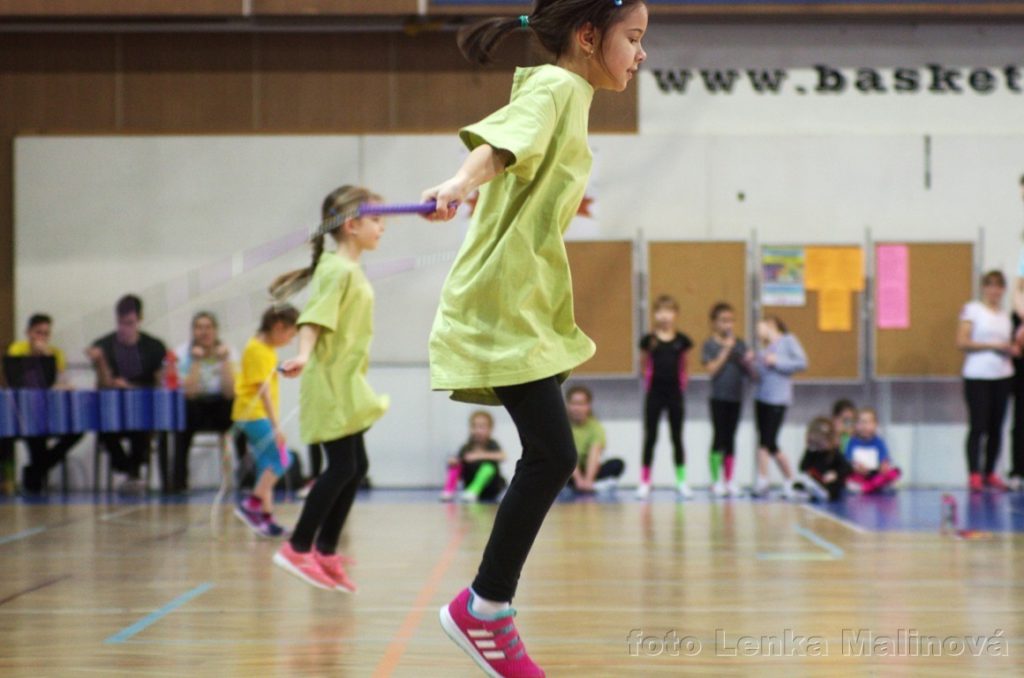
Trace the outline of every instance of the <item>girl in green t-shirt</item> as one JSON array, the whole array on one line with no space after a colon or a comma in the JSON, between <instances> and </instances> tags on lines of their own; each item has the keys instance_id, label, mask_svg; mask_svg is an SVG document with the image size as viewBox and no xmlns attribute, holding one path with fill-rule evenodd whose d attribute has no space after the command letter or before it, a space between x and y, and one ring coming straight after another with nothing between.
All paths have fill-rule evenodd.
<instances>
[{"instance_id":1,"label":"girl in green t-shirt","mask_svg":"<svg viewBox=\"0 0 1024 678\"><path fill-rule=\"evenodd\" d=\"M360 483L369 468L362 434L387 410L388 398L376 395L366 380L372 331L373 291L358 261L364 251L376 249L385 226L380 216L349 217L329 234L337 244L335 250L325 252L323 234L313 241L313 258L309 267L281 276L271 285L271 293L280 300L310 283L310 296L299 318L299 355L282 363L281 370L288 377L302 376L300 387L300 432L304 443L318 445L328 461L328 468L318 477L308 495L291 538L274 556L274 563L308 583L321 588L350 592L357 590L344 567L353 561L337 553L338 541ZM322 206L322 219L350 213L360 204L379 202L379 197L363 188L344 185L327 196Z\"/></svg>"},{"instance_id":2,"label":"girl in green t-shirt","mask_svg":"<svg viewBox=\"0 0 1024 678\"><path fill-rule=\"evenodd\" d=\"M423 200L436 200L438 208L428 219L451 220L459 204L479 188L473 222L445 284L429 341L432 388L451 391L454 399L506 407L524 443L522 457L501 504L475 581L440 612L445 632L490 675L543 676L543 671L530 659L514 627L510 605L529 551L550 507L576 466L576 451L560 386L570 371L594 355L594 344L575 324L571 282L563 235L579 208L592 166L587 134L589 107L595 90L624 91L646 56L640 44L648 23L647 7L641 0L535 0L529 16L488 19L469 26L459 35L459 46L470 61L485 63L500 40L517 29L528 28L555 58L554 64L516 70L509 104L459 133L470 154L455 176L423 193Z\"/></svg>"}]
</instances>

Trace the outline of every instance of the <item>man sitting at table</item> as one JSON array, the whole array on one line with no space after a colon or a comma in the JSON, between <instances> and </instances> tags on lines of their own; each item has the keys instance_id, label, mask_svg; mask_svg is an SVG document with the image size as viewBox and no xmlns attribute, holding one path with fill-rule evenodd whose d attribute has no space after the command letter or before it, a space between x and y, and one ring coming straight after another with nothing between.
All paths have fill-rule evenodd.
<instances>
[{"instance_id":1,"label":"man sitting at table","mask_svg":"<svg viewBox=\"0 0 1024 678\"><path fill-rule=\"evenodd\" d=\"M24 340L14 342L8 347L6 355L17 360L6 365L11 373L7 375L8 386L12 388L33 388L37 389L69 388L65 374L66 360L62 351L50 343L53 323L50 316L43 314L34 314L29 319ZM42 492L48 472L63 460L68 453L82 437L80 433L57 436L51 448L49 436L29 436L23 438L29 451L30 461L22 470L22 492L33 496ZM55 368L46 369L46 360L52 358ZM13 450L13 440L7 439L4 444Z\"/></svg>"},{"instance_id":2,"label":"man sitting at table","mask_svg":"<svg viewBox=\"0 0 1024 678\"><path fill-rule=\"evenodd\" d=\"M86 352L96 371L98 389L156 388L161 382L167 350L163 342L141 331L142 302L137 296L130 294L121 298L115 307L117 327L115 331L96 340ZM140 493L146 489L140 478L140 467L148 460L152 437L152 432L103 433L99 439L109 452L114 470L127 474L128 478L121 486L121 492ZM130 452L126 454L122 443L123 439L129 440Z\"/></svg>"}]
</instances>

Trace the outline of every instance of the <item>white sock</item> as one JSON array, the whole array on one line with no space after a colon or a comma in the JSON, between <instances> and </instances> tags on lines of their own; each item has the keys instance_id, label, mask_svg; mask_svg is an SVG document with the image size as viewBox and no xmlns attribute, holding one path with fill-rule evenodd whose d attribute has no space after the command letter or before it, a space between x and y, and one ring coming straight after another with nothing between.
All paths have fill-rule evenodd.
<instances>
[{"instance_id":1,"label":"white sock","mask_svg":"<svg viewBox=\"0 0 1024 678\"><path fill-rule=\"evenodd\" d=\"M500 602L484 599L471 589L472 594L471 599L471 611L480 618L493 618L502 612L510 609L510 602Z\"/></svg>"}]
</instances>

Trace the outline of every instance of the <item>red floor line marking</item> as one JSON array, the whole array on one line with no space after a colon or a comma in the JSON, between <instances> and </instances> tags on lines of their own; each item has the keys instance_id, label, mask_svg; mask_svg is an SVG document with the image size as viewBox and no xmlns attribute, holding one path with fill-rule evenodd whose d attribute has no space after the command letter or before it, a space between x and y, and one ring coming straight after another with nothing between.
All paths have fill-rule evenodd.
<instances>
[{"instance_id":1,"label":"red floor line marking","mask_svg":"<svg viewBox=\"0 0 1024 678\"><path fill-rule=\"evenodd\" d=\"M441 581L455 558L466 531L460 529L451 538L417 597L413 607L385 651L381 660L373 674L373 678L384 678L389 677L399 663L431 600L436 593Z\"/></svg>"},{"instance_id":2,"label":"red floor line marking","mask_svg":"<svg viewBox=\"0 0 1024 678\"><path fill-rule=\"evenodd\" d=\"M72 574L66 574L43 582L8 596L0 599L0 606L20 597L47 587L72 577Z\"/></svg>"}]
</instances>

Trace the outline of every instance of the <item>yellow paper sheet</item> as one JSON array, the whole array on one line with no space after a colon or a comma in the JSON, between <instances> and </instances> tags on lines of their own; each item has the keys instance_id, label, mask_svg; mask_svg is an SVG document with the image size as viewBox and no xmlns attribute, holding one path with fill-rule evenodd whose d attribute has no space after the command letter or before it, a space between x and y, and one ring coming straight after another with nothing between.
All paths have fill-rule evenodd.
<instances>
[{"instance_id":1,"label":"yellow paper sheet","mask_svg":"<svg viewBox=\"0 0 1024 678\"><path fill-rule=\"evenodd\" d=\"M853 322L852 313L852 291L843 289L827 289L818 291L818 327L820 331L829 332L851 331Z\"/></svg>"}]
</instances>

